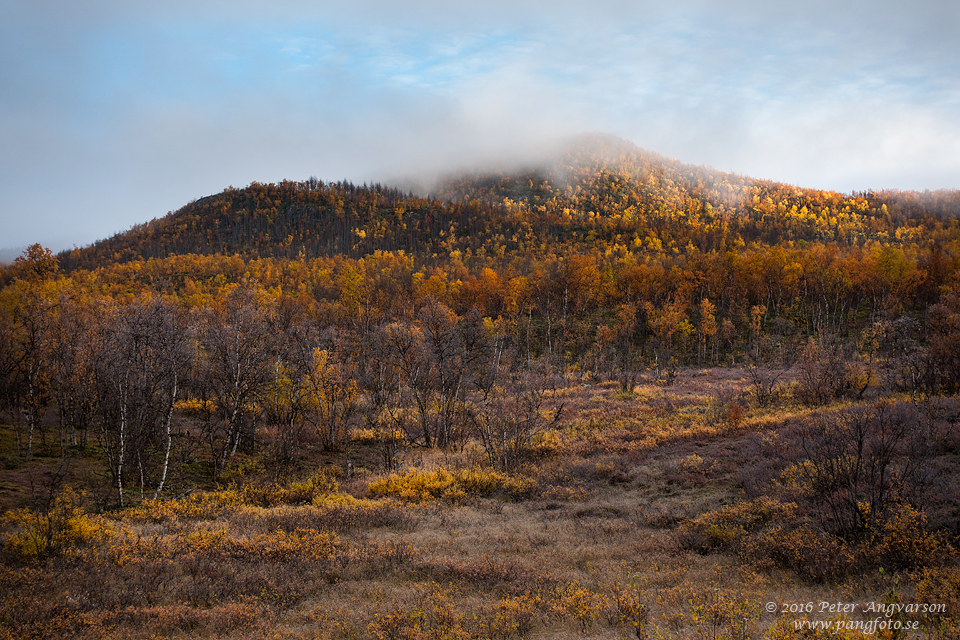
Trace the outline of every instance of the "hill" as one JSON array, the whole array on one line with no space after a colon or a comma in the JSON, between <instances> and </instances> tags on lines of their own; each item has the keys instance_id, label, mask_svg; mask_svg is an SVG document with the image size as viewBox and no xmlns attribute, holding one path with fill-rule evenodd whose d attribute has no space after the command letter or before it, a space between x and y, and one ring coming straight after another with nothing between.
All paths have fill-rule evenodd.
<instances>
[{"instance_id":1,"label":"hill","mask_svg":"<svg viewBox=\"0 0 960 640\"><path fill-rule=\"evenodd\" d=\"M61 254L62 265L68 270L184 254L287 258L341 255L356 258L382 251L402 251L429 260L445 260L453 250L465 255L508 256L543 254L546 243L572 253L622 244L632 251L683 250L690 244L702 251L725 251L745 243L830 242L845 246L863 246L867 241L899 242L898 229L911 227L910 236L944 240L943 228L956 230L960 191L917 193L882 192L845 195L765 181L688 165L640 149L614 137L588 136L575 139L558 157L531 167L445 176L429 196L419 196L390 187L309 181L251 185L202 198L172 213L83 249Z\"/></svg>"},{"instance_id":2,"label":"hill","mask_svg":"<svg viewBox=\"0 0 960 640\"><path fill-rule=\"evenodd\" d=\"M960 375L952 370L953 321L960 313L960 191L841 193L770 182L689 165L645 151L617 138L596 135L579 138L556 156L523 168L491 169L442 177L430 195L405 193L392 187L304 181L230 188L92 246L59 255L59 265L78 286L102 296L163 295L191 308L217 306L238 285L289 297L319 323L351 332L414 318L424 306L437 301L462 318L473 312L499 327L516 365L541 357L560 370L630 370L637 366L735 361L758 356L761 336L793 350L810 338L858 343L868 339L877 349L905 338L915 345L941 335L934 387L960 385ZM2 277L9 282L17 272L9 268Z\"/></svg>"}]
</instances>

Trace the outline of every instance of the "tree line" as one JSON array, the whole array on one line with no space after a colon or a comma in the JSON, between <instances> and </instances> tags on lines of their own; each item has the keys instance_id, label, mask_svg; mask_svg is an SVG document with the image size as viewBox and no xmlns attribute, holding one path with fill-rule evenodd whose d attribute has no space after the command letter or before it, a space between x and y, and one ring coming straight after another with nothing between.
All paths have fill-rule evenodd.
<instances>
[{"instance_id":1,"label":"tree line","mask_svg":"<svg viewBox=\"0 0 960 640\"><path fill-rule=\"evenodd\" d=\"M449 447L477 438L492 465L509 470L523 459L550 418L541 412L544 375L574 375L596 380L615 379L629 392L641 370L653 370L667 381L678 366L734 363L756 368L798 361L813 404L863 390L842 367L855 356L868 382L928 394L960 391L960 282L956 258L938 249L912 252L890 246L844 252L830 245L799 250L771 247L721 256L691 251L663 262L597 254L552 255L496 271L493 262L476 272L454 257L446 269L421 265L406 253L380 253L360 259L246 260L219 256L182 256L65 273L52 253L35 244L7 270L8 284L0 292L0 406L15 429L17 451L23 456L94 448L103 454L116 504L132 494L159 495L168 484L172 466L198 463L217 479L237 453L267 446L278 464L293 462L304 445L335 451L345 446L351 429L367 432L389 469L404 446Z\"/></svg>"}]
</instances>

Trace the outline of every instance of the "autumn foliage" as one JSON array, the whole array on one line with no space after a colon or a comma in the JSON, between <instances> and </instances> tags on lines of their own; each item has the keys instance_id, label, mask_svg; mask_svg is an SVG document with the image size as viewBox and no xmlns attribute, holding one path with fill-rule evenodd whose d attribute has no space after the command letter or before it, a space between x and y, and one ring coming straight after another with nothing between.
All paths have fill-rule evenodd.
<instances>
[{"instance_id":1,"label":"autumn foliage","mask_svg":"<svg viewBox=\"0 0 960 640\"><path fill-rule=\"evenodd\" d=\"M614 139L584 139L553 163L520 171L448 176L429 197L387 187L306 181L232 188L89 247L55 255L37 244L0 272L0 447L3 458L0 584L0 637L80 637L501 638L562 637L711 638L806 638L782 616L763 613L760 603L807 597L812 588L837 596L956 602L960 452L960 197L957 192L839 194L777 184L680 164ZM957 612L922 619L927 638L957 637Z\"/></svg>"}]
</instances>

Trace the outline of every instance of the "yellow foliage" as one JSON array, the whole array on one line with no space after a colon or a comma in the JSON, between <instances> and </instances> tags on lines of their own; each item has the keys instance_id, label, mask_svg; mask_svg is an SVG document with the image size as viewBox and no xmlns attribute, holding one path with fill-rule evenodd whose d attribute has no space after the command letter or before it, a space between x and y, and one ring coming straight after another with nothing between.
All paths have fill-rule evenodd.
<instances>
[{"instance_id":1,"label":"yellow foliage","mask_svg":"<svg viewBox=\"0 0 960 640\"><path fill-rule=\"evenodd\" d=\"M315 348L313 352L313 365L307 379L312 407L317 413L318 419L315 424L319 436L324 447L330 448L339 446L347 436L347 420L354 409L359 396L359 389L356 381L347 374L342 363L336 362L326 350Z\"/></svg>"},{"instance_id":2,"label":"yellow foliage","mask_svg":"<svg viewBox=\"0 0 960 640\"><path fill-rule=\"evenodd\" d=\"M836 580L845 575L859 565L855 547L835 536L821 533L806 524L790 530L777 524L746 539L740 553L742 561L763 565L771 562L776 565L791 569L806 580L817 582L829 579Z\"/></svg>"},{"instance_id":3,"label":"yellow foliage","mask_svg":"<svg viewBox=\"0 0 960 640\"><path fill-rule=\"evenodd\" d=\"M318 471L310 477L284 485L273 483L258 485L249 484L238 487L233 484L215 491L196 493L176 499L164 500L148 500L124 512L124 518L131 521L162 522L179 518L191 520L212 520L220 518L225 512L235 510L243 506L270 507L283 504L310 504L323 496L335 493L338 489L338 483L322 471Z\"/></svg>"},{"instance_id":4,"label":"yellow foliage","mask_svg":"<svg viewBox=\"0 0 960 640\"><path fill-rule=\"evenodd\" d=\"M678 463L679 468L685 471L694 473L703 471L704 461L702 457L696 454L691 454L679 460Z\"/></svg>"},{"instance_id":5,"label":"yellow foliage","mask_svg":"<svg viewBox=\"0 0 960 640\"><path fill-rule=\"evenodd\" d=\"M88 516L79 505L83 494L68 487L55 498L49 510L45 511L23 508L6 512L0 522L13 530L3 538L3 546L5 550L23 558L37 558L64 552L101 541L110 535L110 531L103 523Z\"/></svg>"},{"instance_id":6,"label":"yellow foliage","mask_svg":"<svg viewBox=\"0 0 960 640\"><path fill-rule=\"evenodd\" d=\"M219 553L225 548L228 543L228 539L225 530L210 531L206 530L195 530L188 534L183 540L183 548L191 552L203 554Z\"/></svg>"},{"instance_id":7,"label":"yellow foliage","mask_svg":"<svg viewBox=\"0 0 960 640\"><path fill-rule=\"evenodd\" d=\"M372 496L394 496L405 502L421 502L443 499L457 502L469 496L489 496L501 491L513 495L521 495L530 492L535 486L535 481L524 478L517 478L492 470L475 467L470 469L457 469L451 472L445 468L441 467L434 470L412 469L403 474L394 473L374 481L369 485L368 490Z\"/></svg>"},{"instance_id":8,"label":"yellow foliage","mask_svg":"<svg viewBox=\"0 0 960 640\"><path fill-rule=\"evenodd\" d=\"M350 433L350 439L359 444L371 445L390 440L399 441L403 441L406 437L406 433L400 429L393 429L392 432L388 429L364 428L353 428Z\"/></svg>"},{"instance_id":9,"label":"yellow foliage","mask_svg":"<svg viewBox=\"0 0 960 640\"><path fill-rule=\"evenodd\" d=\"M554 453L564 450L565 444L562 433L556 429L550 429L534 434L533 445L534 449L542 454L547 454Z\"/></svg>"},{"instance_id":10,"label":"yellow foliage","mask_svg":"<svg viewBox=\"0 0 960 640\"><path fill-rule=\"evenodd\" d=\"M554 599L550 606L555 614L564 617L569 617L577 621L583 631L594 622L609 605L609 598L605 594L591 590L578 582L573 582L559 588L553 593Z\"/></svg>"},{"instance_id":11,"label":"yellow foliage","mask_svg":"<svg viewBox=\"0 0 960 640\"><path fill-rule=\"evenodd\" d=\"M298 528L294 532L289 533L279 529L271 533L261 535L250 541L249 548L263 556L272 560L283 561L299 558L303 558L315 561L331 557L342 548L342 544L336 534L318 530Z\"/></svg>"},{"instance_id":12,"label":"yellow foliage","mask_svg":"<svg viewBox=\"0 0 960 640\"><path fill-rule=\"evenodd\" d=\"M955 638L960 637L960 591L960 566L946 566L939 568L928 568L918 572L912 577L916 584L916 601L919 603L944 605L945 611L941 614L922 613L918 616L924 630L930 638Z\"/></svg>"},{"instance_id":13,"label":"yellow foliage","mask_svg":"<svg viewBox=\"0 0 960 640\"><path fill-rule=\"evenodd\" d=\"M507 638L515 636L521 638L526 638L540 616L539 610L543 603L538 595L525 594L518 596L505 598L495 604L489 624L489 630L492 636Z\"/></svg>"},{"instance_id":14,"label":"yellow foliage","mask_svg":"<svg viewBox=\"0 0 960 640\"><path fill-rule=\"evenodd\" d=\"M236 538L229 536L225 530L210 531L201 529L193 531L183 538L180 548L184 551L204 555L218 555L239 558L251 558L256 557L283 562L301 558L316 561L333 556L343 547L337 534L311 529L299 528L290 533L280 529L250 538Z\"/></svg>"},{"instance_id":15,"label":"yellow foliage","mask_svg":"<svg viewBox=\"0 0 960 640\"><path fill-rule=\"evenodd\" d=\"M208 412L213 410L212 401L189 398L175 401L175 409L183 413L192 417L201 416Z\"/></svg>"},{"instance_id":16,"label":"yellow foliage","mask_svg":"<svg viewBox=\"0 0 960 640\"><path fill-rule=\"evenodd\" d=\"M454 485L454 479L452 474L444 468L430 471L412 469L402 475L394 474L379 479L370 484L368 488L369 493L374 496L385 496L392 495L404 501L411 502L421 502L439 498Z\"/></svg>"},{"instance_id":17,"label":"yellow foliage","mask_svg":"<svg viewBox=\"0 0 960 640\"><path fill-rule=\"evenodd\" d=\"M261 474L265 471L265 467L259 461L248 458L242 458L228 466L220 476L221 480L229 482L244 476Z\"/></svg>"},{"instance_id":18,"label":"yellow foliage","mask_svg":"<svg viewBox=\"0 0 960 640\"><path fill-rule=\"evenodd\" d=\"M927 531L925 514L906 503L897 503L889 518L872 523L869 528L870 539L868 547L869 553L886 566L907 568L922 566L936 566L942 564L951 554L953 550L944 534Z\"/></svg>"},{"instance_id":19,"label":"yellow foliage","mask_svg":"<svg viewBox=\"0 0 960 640\"><path fill-rule=\"evenodd\" d=\"M191 520L215 520L228 510L236 508L242 504L240 493L234 485L227 488L209 492L194 493L177 499L165 500L146 500L140 504L127 510L123 514L124 519L135 522L163 522L180 518Z\"/></svg>"},{"instance_id":20,"label":"yellow foliage","mask_svg":"<svg viewBox=\"0 0 960 640\"><path fill-rule=\"evenodd\" d=\"M771 498L764 496L754 500L726 506L714 511L707 512L681 525L678 534L682 540L690 541L689 545L702 550L725 548L748 533L759 529L770 523L791 518L796 511L797 505L793 503L783 503ZM696 533L703 538L698 540Z\"/></svg>"}]
</instances>

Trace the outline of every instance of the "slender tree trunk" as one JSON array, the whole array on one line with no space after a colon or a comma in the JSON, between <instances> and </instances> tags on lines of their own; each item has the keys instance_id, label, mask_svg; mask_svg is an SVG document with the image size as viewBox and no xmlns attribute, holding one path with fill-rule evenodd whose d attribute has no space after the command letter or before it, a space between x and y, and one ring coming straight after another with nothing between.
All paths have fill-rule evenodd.
<instances>
[{"instance_id":1,"label":"slender tree trunk","mask_svg":"<svg viewBox=\"0 0 960 640\"><path fill-rule=\"evenodd\" d=\"M27 400L22 411L27 427L27 459L32 458L33 450L32 451L33 436L37 420L37 413L35 410L36 404L35 400L36 392L34 381L35 377L32 369L28 375L28 393Z\"/></svg>"},{"instance_id":2,"label":"slender tree trunk","mask_svg":"<svg viewBox=\"0 0 960 640\"><path fill-rule=\"evenodd\" d=\"M170 401L166 417L166 448L161 477L155 493L155 498L159 498L165 483L167 476L172 442L171 427L173 412L178 390L178 384L176 372L174 373L173 384Z\"/></svg>"},{"instance_id":3,"label":"slender tree trunk","mask_svg":"<svg viewBox=\"0 0 960 640\"><path fill-rule=\"evenodd\" d=\"M137 460L140 479L140 500L143 501L144 497L145 481L145 477L143 464L140 449L137 452Z\"/></svg>"},{"instance_id":4,"label":"slender tree trunk","mask_svg":"<svg viewBox=\"0 0 960 640\"><path fill-rule=\"evenodd\" d=\"M528 305L528 318L526 334L526 344L527 366L527 370L529 371L532 363L531 348L532 315L532 305Z\"/></svg>"},{"instance_id":5,"label":"slender tree trunk","mask_svg":"<svg viewBox=\"0 0 960 640\"><path fill-rule=\"evenodd\" d=\"M117 485L119 505L122 509L124 505L123 492L123 476L125 461L125 446L127 413L126 406L126 395L121 383L120 396L121 394L120 411L120 421L119 448L117 462Z\"/></svg>"}]
</instances>

